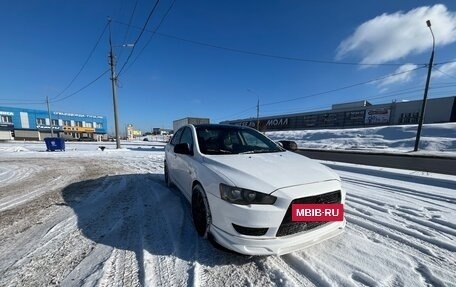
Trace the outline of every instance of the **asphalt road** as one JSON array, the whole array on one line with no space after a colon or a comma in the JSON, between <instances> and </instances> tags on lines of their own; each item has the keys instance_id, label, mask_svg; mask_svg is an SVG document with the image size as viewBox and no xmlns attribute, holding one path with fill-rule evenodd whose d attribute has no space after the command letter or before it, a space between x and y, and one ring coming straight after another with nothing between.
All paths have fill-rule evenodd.
<instances>
[{"instance_id":1,"label":"asphalt road","mask_svg":"<svg viewBox=\"0 0 456 287\"><path fill-rule=\"evenodd\" d=\"M304 149L300 149L295 152L313 159L351 163L376 166L422 171L445 174L456 175L456 157L447 157L429 156L412 154L399 154L373 153L350 151L328 151Z\"/></svg>"}]
</instances>

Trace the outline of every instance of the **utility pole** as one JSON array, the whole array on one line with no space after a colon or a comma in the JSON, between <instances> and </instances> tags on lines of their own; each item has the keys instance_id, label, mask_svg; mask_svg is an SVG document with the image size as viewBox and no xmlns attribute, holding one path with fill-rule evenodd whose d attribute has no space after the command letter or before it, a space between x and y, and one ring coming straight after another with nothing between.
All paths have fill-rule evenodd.
<instances>
[{"instance_id":1,"label":"utility pole","mask_svg":"<svg viewBox=\"0 0 456 287\"><path fill-rule=\"evenodd\" d=\"M121 148L120 143L120 139L118 121L117 99L117 77L115 71L115 59L113 51L112 41L111 28L111 18L108 19L109 23L109 41L110 49L109 58L109 62L111 70L112 92L113 97L114 117L115 126L116 142L116 148L119 149Z\"/></svg>"},{"instance_id":2,"label":"utility pole","mask_svg":"<svg viewBox=\"0 0 456 287\"><path fill-rule=\"evenodd\" d=\"M253 91L251 89L247 89L247 92L249 92L255 95L257 95L257 99L256 112L257 112L256 117L256 128L259 132L260 130L260 128L259 123L260 123L259 119L260 103L259 97L258 94L257 94Z\"/></svg>"},{"instance_id":3,"label":"utility pole","mask_svg":"<svg viewBox=\"0 0 456 287\"><path fill-rule=\"evenodd\" d=\"M257 120L256 127L257 125L257 130L260 131L259 120L259 105L260 107L259 102L259 98L258 96L257 103Z\"/></svg>"},{"instance_id":4,"label":"utility pole","mask_svg":"<svg viewBox=\"0 0 456 287\"><path fill-rule=\"evenodd\" d=\"M50 123L50 127L51 137L54 137L53 128L51 115L50 110L48 96L46 96L46 101L48 113Z\"/></svg>"},{"instance_id":5,"label":"utility pole","mask_svg":"<svg viewBox=\"0 0 456 287\"><path fill-rule=\"evenodd\" d=\"M427 76L425 87L423 100L421 108L421 112L419 118L419 122L417 132L414 149L415 152L418 151L422 127L424 120L426 104L431 75L432 68L433 64L434 55L435 43L435 38L433 32L431 28L431 24L430 20L427 20L426 23L432 35L433 41L432 51L428 67L428 71Z\"/></svg>"}]
</instances>

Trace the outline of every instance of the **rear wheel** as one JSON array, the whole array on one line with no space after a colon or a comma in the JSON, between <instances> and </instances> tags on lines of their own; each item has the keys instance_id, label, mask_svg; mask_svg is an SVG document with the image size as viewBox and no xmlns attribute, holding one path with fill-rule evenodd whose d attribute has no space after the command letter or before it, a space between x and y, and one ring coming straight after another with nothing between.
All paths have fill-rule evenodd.
<instances>
[{"instance_id":1,"label":"rear wheel","mask_svg":"<svg viewBox=\"0 0 456 287\"><path fill-rule=\"evenodd\" d=\"M165 183L167 186L168 187L172 187L172 185L173 185L169 176L169 172L166 161L165 162L164 167L164 171Z\"/></svg>"},{"instance_id":2,"label":"rear wheel","mask_svg":"<svg viewBox=\"0 0 456 287\"><path fill-rule=\"evenodd\" d=\"M201 185L197 185L193 188L192 199L192 215L195 228L199 236L204 237L202 238L207 238L210 230L211 218L210 210L205 192Z\"/></svg>"}]
</instances>

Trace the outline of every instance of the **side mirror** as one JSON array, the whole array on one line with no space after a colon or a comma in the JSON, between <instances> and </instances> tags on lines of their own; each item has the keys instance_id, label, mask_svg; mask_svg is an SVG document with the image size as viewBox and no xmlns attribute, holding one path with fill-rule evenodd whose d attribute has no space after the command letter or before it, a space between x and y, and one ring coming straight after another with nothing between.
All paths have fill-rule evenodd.
<instances>
[{"instance_id":1,"label":"side mirror","mask_svg":"<svg viewBox=\"0 0 456 287\"><path fill-rule=\"evenodd\" d=\"M277 142L285 149L291 151L295 151L299 148L297 148L297 143L293 141L286 140L282 140Z\"/></svg>"},{"instance_id":2,"label":"side mirror","mask_svg":"<svg viewBox=\"0 0 456 287\"><path fill-rule=\"evenodd\" d=\"M174 153L178 154L193 155L193 151L191 149L189 144L187 143L182 143L175 145L174 149Z\"/></svg>"}]
</instances>

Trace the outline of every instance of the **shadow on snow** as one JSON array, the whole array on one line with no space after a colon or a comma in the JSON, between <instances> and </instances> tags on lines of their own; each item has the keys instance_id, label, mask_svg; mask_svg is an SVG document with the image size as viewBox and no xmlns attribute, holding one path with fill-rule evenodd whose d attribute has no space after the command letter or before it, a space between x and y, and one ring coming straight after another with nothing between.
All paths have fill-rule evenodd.
<instances>
[{"instance_id":1,"label":"shadow on snow","mask_svg":"<svg viewBox=\"0 0 456 287\"><path fill-rule=\"evenodd\" d=\"M74 210L78 220L78 227L86 237L97 243L123 250L130 250L134 252L141 268L143 268L145 252L155 255L174 256L188 262L197 262L205 266L228 265L242 265L251 262L251 257L239 255L217 249L206 240L199 237L193 227L190 204L177 190L166 188L164 181L163 174L129 174L108 176L79 182L71 184L61 191L66 204ZM144 276L144 270L140 270L140 276ZM254 260L263 260L258 257Z\"/></svg>"}]
</instances>

